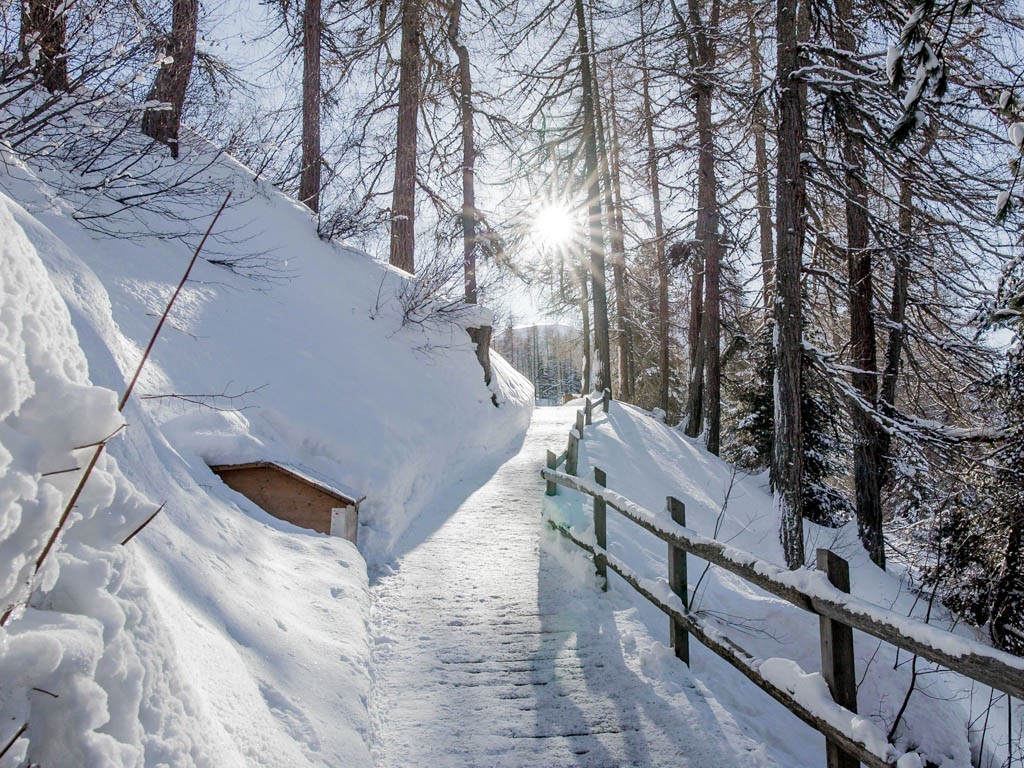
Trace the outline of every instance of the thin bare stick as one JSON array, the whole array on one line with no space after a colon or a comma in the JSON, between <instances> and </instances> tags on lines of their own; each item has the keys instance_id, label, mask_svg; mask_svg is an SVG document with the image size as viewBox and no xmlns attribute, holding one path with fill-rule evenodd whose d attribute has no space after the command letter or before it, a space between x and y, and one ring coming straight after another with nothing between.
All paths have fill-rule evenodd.
<instances>
[{"instance_id":1,"label":"thin bare stick","mask_svg":"<svg viewBox=\"0 0 1024 768\"><path fill-rule=\"evenodd\" d=\"M230 199L232 193L229 191L206 231L202 239L195 250L186 270L170 299L152 335L133 376L118 405L118 410L122 412L135 386L143 368L177 298L188 279L192 269L209 236Z\"/></svg>"},{"instance_id":2,"label":"thin bare stick","mask_svg":"<svg viewBox=\"0 0 1024 768\"><path fill-rule=\"evenodd\" d=\"M75 471L81 470L81 467L76 466L74 467L66 468L66 469L50 471L50 472L41 473L40 477L46 477L69 473Z\"/></svg>"},{"instance_id":3,"label":"thin bare stick","mask_svg":"<svg viewBox=\"0 0 1024 768\"><path fill-rule=\"evenodd\" d=\"M28 723L24 723L18 730L11 739L0 752L0 758L3 758L13 746L27 730L28 726Z\"/></svg>"},{"instance_id":4,"label":"thin bare stick","mask_svg":"<svg viewBox=\"0 0 1024 768\"><path fill-rule=\"evenodd\" d=\"M103 438L97 441L73 447L72 451L82 450L86 448L95 447L103 445L115 436L121 431L127 427L127 424L123 423L120 426Z\"/></svg>"},{"instance_id":5,"label":"thin bare stick","mask_svg":"<svg viewBox=\"0 0 1024 768\"><path fill-rule=\"evenodd\" d=\"M164 502L141 524L128 535L121 543L122 547L128 543L156 517L163 509L166 503Z\"/></svg>"},{"instance_id":6,"label":"thin bare stick","mask_svg":"<svg viewBox=\"0 0 1024 768\"><path fill-rule=\"evenodd\" d=\"M170 299L163 313L128 386L118 405L118 411L122 413L160 332L198 257L212 230L231 197L229 192L211 222L195 251L182 278ZM35 562L33 573L29 583L41 569L64 527L106 445L106 441L122 429L124 425L98 443L92 457L44 547ZM19 603L11 604L0 619L0 626L5 626Z\"/></svg>"}]
</instances>

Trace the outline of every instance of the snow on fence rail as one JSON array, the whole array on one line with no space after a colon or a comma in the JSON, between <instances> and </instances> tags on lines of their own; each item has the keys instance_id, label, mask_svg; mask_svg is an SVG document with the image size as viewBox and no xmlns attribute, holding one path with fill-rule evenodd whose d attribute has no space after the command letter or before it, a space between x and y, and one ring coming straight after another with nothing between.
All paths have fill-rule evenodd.
<instances>
[{"instance_id":1,"label":"snow on fence rail","mask_svg":"<svg viewBox=\"0 0 1024 768\"><path fill-rule=\"evenodd\" d=\"M594 481L578 477L578 448L585 426L591 423L593 404L587 397L562 455L547 452L547 465L541 472L548 496L557 494L557 485L572 489L593 498L595 545L577 539L571 529L549 520L550 525L579 547L590 553L607 590L607 572L609 568L670 618L671 643L679 659L689 663L688 636L692 635L826 738L829 768L855 766L857 761L874 768L896 767L896 751L879 728L857 714L852 629L857 629L1012 696L1024 699L1024 659L894 612L849 594L849 568L845 560L828 550L818 550L817 569L791 571L744 551L700 534L685 526L685 506L678 498L667 497L667 519L606 488L606 473L596 467ZM723 635L715 625L687 611L686 553L699 557L821 618L822 677L829 687L822 692L805 685L786 685L803 672L793 663L758 659ZM669 544L668 587L644 580L620 560L607 552L606 508L610 508ZM607 390L601 402L606 413L610 397ZM790 666L788 675L780 666Z\"/></svg>"}]
</instances>

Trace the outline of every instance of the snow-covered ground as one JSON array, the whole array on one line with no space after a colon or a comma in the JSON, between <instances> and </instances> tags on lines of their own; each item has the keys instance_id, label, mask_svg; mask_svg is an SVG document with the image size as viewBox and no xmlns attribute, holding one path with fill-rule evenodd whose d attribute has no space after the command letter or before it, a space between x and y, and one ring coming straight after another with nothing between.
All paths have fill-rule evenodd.
<instances>
[{"instance_id":1,"label":"snow-covered ground","mask_svg":"<svg viewBox=\"0 0 1024 768\"><path fill-rule=\"evenodd\" d=\"M88 178L32 164L5 150L0 195L0 593L20 608L0 633L0 750L27 723L3 763L60 766L369 766L371 664L366 559L386 561L402 530L448 486L520 438L529 419L533 391L499 357L489 389L462 326L473 320L404 322L416 286L405 276L351 250L319 241L309 214L227 158L190 155L175 167L155 165L149 180L193 166L193 189L231 190L234 197L205 253L214 260L244 258L236 270L200 259L122 417L129 427L111 442L74 512L59 550L32 584L31 608L23 609L33 563L91 453L73 449L105 437L122 421L115 405L220 198L212 194L165 198L160 207L90 223L81 215L111 202L89 203ZM275 520L221 482L206 465L255 459L286 461L368 495L361 509L360 547ZM164 511L126 547L118 543L162 503Z\"/></svg>"},{"instance_id":2,"label":"snow-covered ground","mask_svg":"<svg viewBox=\"0 0 1024 768\"><path fill-rule=\"evenodd\" d=\"M633 407L613 402L608 416L598 415L581 443L579 476L592 476L594 466L606 470L608 487L651 510L664 510L666 495L676 496L686 504L687 527L770 561L783 563L766 475L750 476L734 473L729 465L706 452L700 444ZM1018 741L1024 721L1017 707L1009 717L1004 697L997 692L989 714L990 689L918 660L919 677L893 738L898 751L917 750L925 761L938 766L1006 766L1009 722ZM817 618L728 574L689 556L688 573L696 609L757 658L775 660L766 667L783 671L789 658L810 674L820 670ZM730 713L746 735L763 744L768 756L784 766L817 766L823 763L823 738L762 692L711 652L691 640L692 673ZM806 524L806 551L811 559L817 547L831 548L851 563L852 594L868 601L917 618L948 630L954 623L943 608L911 588L911 575L891 566L887 574L871 564L857 538L854 523L837 530ZM912 667L911 656L855 631L859 711L884 735L889 731L909 689ZM654 676L675 673L676 662L668 650L668 619L612 573L610 597L625 645L644 644L640 666ZM608 551L647 579L666 582L666 544L609 509L608 516ZM580 494L560 488L559 495L546 502L546 514L593 541L591 503ZM566 541L553 550L584 563L590 557ZM560 452L564 446L564 435L548 447ZM976 639L974 631L960 625L955 631ZM625 628L644 627L640 634Z\"/></svg>"},{"instance_id":3,"label":"snow-covered ground","mask_svg":"<svg viewBox=\"0 0 1024 768\"><path fill-rule=\"evenodd\" d=\"M539 478L546 448L563 440L575 414L572 408L538 408L523 446L489 477L473 478L423 515L407 535L401 556L375 578L373 620L377 684L374 691L375 758L380 767L569 766L689 766L703 768L773 765L756 742L741 734L729 712L664 649L655 650L646 629L614 611L614 604L601 596L588 561L561 551L557 535L541 523L543 485ZM653 679L646 668L653 666L660 674Z\"/></svg>"}]
</instances>

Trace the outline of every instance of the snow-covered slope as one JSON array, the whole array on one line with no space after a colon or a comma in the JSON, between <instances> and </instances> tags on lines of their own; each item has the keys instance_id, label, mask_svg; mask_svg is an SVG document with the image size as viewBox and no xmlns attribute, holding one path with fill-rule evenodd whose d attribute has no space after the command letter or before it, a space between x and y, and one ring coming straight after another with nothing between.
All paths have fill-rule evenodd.
<instances>
[{"instance_id":1,"label":"snow-covered slope","mask_svg":"<svg viewBox=\"0 0 1024 768\"><path fill-rule=\"evenodd\" d=\"M7 758L54 766L236 766L369 765L367 703L370 684L366 557L383 560L404 529L444 486L522 437L533 397L528 384L498 358L489 390L463 328L444 320L402 323L416 284L359 253L320 242L308 214L228 159L196 161L196 184L233 191L233 199L205 253L213 259L244 259L235 269L200 260L123 415L129 429L113 441L76 510L61 549L42 573L29 609L0 630L0 749L26 721L29 729ZM105 222L106 235L81 226L84 180L56 169L31 167L7 152L0 180L0 351L4 357L0 383L0 580L5 604L23 597L25 576L79 474L43 475L80 466L89 454L71 449L104 437L119 423L115 404L219 199L193 197ZM368 495L361 509L360 548L274 519L222 484L206 464L254 459L284 460ZM161 503L165 510L126 548L117 543ZM167 395L240 394L241 399L198 397L213 409Z\"/></svg>"},{"instance_id":2,"label":"snow-covered slope","mask_svg":"<svg viewBox=\"0 0 1024 768\"><path fill-rule=\"evenodd\" d=\"M581 444L579 475L592 477L595 466L606 470L608 487L651 510L664 510L666 496L673 495L685 503L687 527L768 560L784 563L766 474L753 476L734 473L728 464L705 451L701 444L631 406L613 402L608 417L598 417ZM1007 758L1007 712L1004 699L997 691L989 717L990 689L919 660L916 686L895 730L894 744L903 751L917 749L930 766L1002 765ZM688 557L689 586L697 588L694 609L719 622L723 631L759 659L794 659L806 673L820 670L818 619L718 568L705 571L706 562ZM823 764L823 739L717 657L692 640L692 672L753 736L781 766L816 766ZM954 624L946 610L912 587L911 576L894 565L885 573L872 564L858 541L855 524L836 530L805 523L806 550L811 559L817 547L832 549L850 562L853 595L949 629ZM884 735L890 730L911 686L912 656L855 631L859 709ZM620 580L611 597L620 608L619 626L626 643L648 645L640 651L652 676L671 675L676 662L667 647L667 619ZM667 581L666 544L613 512L608 513L608 550L647 579ZM563 490L546 504L548 515L592 536L591 506L578 493ZM658 643L628 629L636 621L642 622ZM560 556L578 559L586 556L566 542ZM1013 734L1020 733L1020 714L1014 710ZM986 721L989 729L983 741L981 728ZM984 742L985 759L977 763ZM956 630L974 636L967 627Z\"/></svg>"}]
</instances>

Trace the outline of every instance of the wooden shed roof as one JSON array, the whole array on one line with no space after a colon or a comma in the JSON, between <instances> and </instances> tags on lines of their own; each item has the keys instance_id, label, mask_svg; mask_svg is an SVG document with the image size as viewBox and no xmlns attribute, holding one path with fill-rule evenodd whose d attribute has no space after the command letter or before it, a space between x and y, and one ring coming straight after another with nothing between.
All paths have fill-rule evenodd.
<instances>
[{"instance_id":1,"label":"wooden shed roof","mask_svg":"<svg viewBox=\"0 0 1024 768\"><path fill-rule=\"evenodd\" d=\"M327 480L307 469L293 465L274 461L256 461L237 464L228 464L210 465L210 469L216 473L250 469L273 469L300 481L348 505L358 506L367 497L347 487Z\"/></svg>"}]
</instances>

